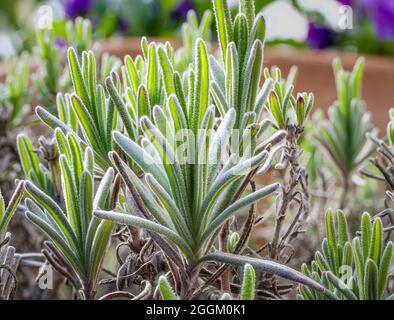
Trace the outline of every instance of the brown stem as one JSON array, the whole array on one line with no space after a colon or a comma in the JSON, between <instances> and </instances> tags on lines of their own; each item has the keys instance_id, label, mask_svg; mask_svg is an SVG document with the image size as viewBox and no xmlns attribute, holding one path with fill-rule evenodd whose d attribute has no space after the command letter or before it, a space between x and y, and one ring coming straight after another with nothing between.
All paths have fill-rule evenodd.
<instances>
[{"instance_id":1,"label":"brown stem","mask_svg":"<svg viewBox=\"0 0 394 320\"><path fill-rule=\"evenodd\" d=\"M350 189L350 181L349 176L346 172L343 176L343 191L340 202L340 207L343 209L345 209L347 200L347 196Z\"/></svg>"},{"instance_id":2,"label":"brown stem","mask_svg":"<svg viewBox=\"0 0 394 320\"><path fill-rule=\"evenodd\" d=\"M192 267L190 266L186 268L190 270L182 274L183 278L182 285L181 299L184 300L191 300L196 294L195 285L197 281L201 268L200 264L196 267Z\"/></svg>"},{"instance_id":3,"label":"brown stem","mask_svg":"<svg viewBox=\"0 0 394 320\"><path fill-rule=\"evenodd\" d=\"M132 300L135 296L129 292L125 291L116 291L107 294L99 298L98 300L111 300L119 298L125 298L129 300Z\"/></svg>"},{"instance_id":4,"label":"brown stem","mask_svg":"<svg viewBox=\"0 0 394 320\"><path fill-rule=\"evenodd\" d=\"M307 188L307 177L304 169L300 166L299 159L302 153L298 143L299 138L303 131L303 128L299 128L294 126L288 126L287 145L287 150L285 154L287 160L288 160L290 168L290 179L287 185L283 189L280 207L276 215L276 223L273 240L269 245L269 251L271 259L279 260L281 249L280 247L282 226L291 203L294 200L297 193L301 193L301 197L300 201L303 208L304 219L308 214L309 210L309 196ZM300 191L296 191L299 186ZM297 221L293 221L294 225ZM299 217L301 217L300 213Z\"/></svg>"},{"instance_id":5,"label":"brown stem","mask_svg":"<svg viewBox=\"0 0 394 320\"><path fill-rule=\"evenodd\" d=\"M223 226L220 238L220 243L221 251L227 252L227 246L228 238L230 231L230 225L228 221ZM222 291L229 292L231 292L230 287L230 276L228 269L224 271L221 277L221 287Z\"/></svg>"},{"instance_id":6,"label":"brown stem","mask_svg":"<svg viewBox=\"0 0 394 320\"><path fill-rule=\"evenodd\" d=\"M256 214L255 210L256 206L253 204L250 209L248 218L244 226L241 236L233 253L238 254L242 252L246 246L248 240L254 224ZM195 294L202 292L206 288L214 283L222 274L228 270L229 266L230 265L224 264L211 275L204 284L197 290ZM252 190L255 191L255 186L254 182L251 182Z\"/></svg>"},{"instance_id":7,"label":"brown stem","mask_svg":"<svg viewBox=\"0 0 394 320\"><path fill-rule=\"evenodd\" d=\"M164 256L166 260L173 277L174 285L176 291L179 292L180 292L181 288L181 272L173 262L171 259L169 259L165 254Z\"/></svg>"},{"instance_id":8,"label":"brown stem","mask_svg":"<svg viewBox=\"0 0 394 320\"><path fill-rule=\"evenodd\" d=\"M0 264L0 269L3 269L7 270L11 277L12 277L13 283L12 287L10 288L8 294L7 291L7 287L4 288L4 292L0 292L0 300L3 298L12 300L14 296L18 285L18 281L14 270L9 266L4 264L3 264L1 266ZM4 298L3 296L4 293Z\"/></svg>"},{"instance_id":9,"label":"brown stem","mask_svg":"<svg viewBox=\"0 0 394 320\"><path fill-rule=\"evenodd\" d=\"M81 298L84 300L93 300L95 299L96 291L93 285L90 281L88 281L84 283L81 290L80 291Z\"/></svg>"},{"instance_id":10,"label":"brown stem","mask_svg":"<svg viewBox=\"0 0 394 320\"><path fill-rule=\"evenodd\" d=\"M60 182L58 178L58 171L59 173L58 166L58 160L56 157L56 159L49 161L49 165L52 179L55 191L55 195L56 199L60 201L61 197L61 186Z\"/></svg>"},{"instance_id":11,"label":"brown stem","mask_svg":"<svg viewBox=\"0 0 394 320\"><path fill-rule=\"evenodd\" d=\"M143 281L144 284L145 282L145 286L143 290L136 296L131 300L146 300L151 296L152 292L152 286L149 281Z\"/></svg>"}]
</instances>

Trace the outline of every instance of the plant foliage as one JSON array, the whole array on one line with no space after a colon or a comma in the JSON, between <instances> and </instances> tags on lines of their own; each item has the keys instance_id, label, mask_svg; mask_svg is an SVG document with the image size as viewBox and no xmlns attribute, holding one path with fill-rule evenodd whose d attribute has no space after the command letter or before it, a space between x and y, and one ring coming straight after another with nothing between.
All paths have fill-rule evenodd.
<instances>
[{"instance_id":1,"label":"plant foliage","mask_svg":"<svg viewBox=\"0 0 394 320\"><path fill-rule=\"evenodd\" d=\"M364 213L361 218L361 226L359 235L352 239L349 238L347 223L344 213L340 210L335 216L329 209L326 213L326 237L322 243L322 252L317 251L309 269L304 263L302 270L305 274L322 284L327 290L325 297L314 290L301 285L299 298L307 300L318 300L326 298L337 300L380 300L384 298L389 275L392 265L394 247L391 241L385 243L383 239L384 232L381 219L379 218L372 219L368 213Z\"/></svg>"},{"instance_id":2,"label":"plant foliage","mask_svg":"<svg viewBox=\"0 0 394 320\"><path fill-rule=\"evenodd\" d=\"M57 203L30 181L25 181L24 185L29 197L26 201L26 217L46 234L54 245L48 244L48 250L42 251L54 267L68 277L76 288L81 290L82 297L88 299L94 297L98 277L114 224L110 221L101 221L93 216L93 211L99 209L109 209L113 208L116 198L117 189L114 185L114 170L109 167L95 193L94 174L94 156L92 151L89 147L82 151L75 137L71 134L64 135L58 128L55 132L57 145L60 155L58 162L61 170L62 195L64 203L64 210Z\"/></svg>"},{"instance_id":3,"label":"plant foliage","mask_svg":"<svg viewBox=\"0 0 394 320\"><path fill-rule=\"evenodd\" d=\"M328 153L338 169L343 179L344 187L348 190L349 178L365 159L374 150L365 135L371 130L370 115L365 110L365 106L361 96L363 70L365 62L363 58L359 58L351 72L345 71L338 59L334 60L333 65L337 91L338 99L329 110L329 120L325 122L316 138Z\"/></svg>"}]
</instances>

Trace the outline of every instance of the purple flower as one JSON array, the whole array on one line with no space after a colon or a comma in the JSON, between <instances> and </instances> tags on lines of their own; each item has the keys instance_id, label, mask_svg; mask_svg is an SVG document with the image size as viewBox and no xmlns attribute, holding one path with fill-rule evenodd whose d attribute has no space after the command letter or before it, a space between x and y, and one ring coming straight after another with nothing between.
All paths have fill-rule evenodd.
<instances>
[{"instance_id":1,"label":"purple flower","mask_svg":"<svg viewBox=\"0 0 394 320\"><path fill-rule=\"evenodd\" d=\"M179 4L175 9L173 12L173 17L176 19L185 20L187 16L187 14L190 10L194 9L194 7L190 0L181 0Z\"/></svg>"},{"instance_id":2,"label":"purple flower","mask_svg":"<svg viewBox=\"0 0 394 320\"><path fill-rule=\"evenodd\" d=\"M330 30L324 27L317 25L313 23L310 23L307 37L307 41L311 48L318 49L322 49L327 47L331 45L333 42L332 34Z\"/></svg>"},{"instance_id":3,"label":"purple flower","mask_svg":"<svg viewBox=\"0 0 394 320\"><path fill-rule=\"evenodd\" d=\"M128 30L129 26L128 22L124 19L123 18L119 18L118 25L118 30L122 33L126 33Z\"/></svg>"},{"instance_id":4,"label":"purple flower","mask_svg":"<svg viewBox=\"0 0 394 320\"><path fill-rule=\"evenodd\" d=\"M67 47L67 41L61 38L55 38L55 44L56 48L61 50Z\"/></svg>"},{"instance_id":5,"label":"purple flower","mask_svg":"<svg viewBox=\"0 0 394 320\"><path fill-rule=\"evenodd\" d=\"M341 3L341 4L350 6L351 5L353 1L351 0L337 0L337 2Z\"/></svg>"},{"instance_id":6,"label":"purple flower","mask_svg":"<svg viewBox=\"0 0 394 320\"><path fill-rule=\"evenodd\" d=\"M394 39L394 1L390 0L360 0L360 4L362 8L364 8L371 18L374 26L377 37L382 40L389 40Z\"/></svg>"},{"instance_id":7,"label":"purple flower","mask_svg":"<svg viewBox=\"0 0 394 320\"><path fill-rule=\"evenodd\" d=\"M65 12L66 16L70 19L74 19L78 16L86 14L88 11L93 5L94 0L62 0L62 2Z\"/></svg>"}]
</instances>

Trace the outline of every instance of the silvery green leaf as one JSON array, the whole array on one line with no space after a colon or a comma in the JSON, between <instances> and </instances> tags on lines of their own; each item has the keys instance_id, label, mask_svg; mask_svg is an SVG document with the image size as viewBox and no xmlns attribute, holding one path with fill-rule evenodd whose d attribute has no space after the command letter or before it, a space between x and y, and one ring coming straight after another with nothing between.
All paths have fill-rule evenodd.
<instances>
[{"instance_id":1,"label":"silvery green leaf","mask_svg":"<svg viewBox=\"0 0 394 320\"><path fill-rule=\"evenodd\" d=\"M235 265L242 266L248 263L256 270L270 273L275 274L279 276L288 280L303 284L312 288L319 292L324 293L326 292L326 289L318 283L299 272L284 265L280 264L276 262L270 261L264 259L248 257L220 252L215 252L204 257L201 261L215 261Z\"/></svg>"},{"instance_id":2,"label":"silvery green leaf","mask_svg":"<svg viewBox=\"0 0 394 320\"><path fill-rule=\"evenodd\" d=\"M159 281L159 287L160 293L164 301L165 300L179 300L179 298L176 294L172 288L170 284L165 276L160 276Z\"/></svg>"},{"instance_id":3,"label":"silvery green leaf","mask_svg":"<svg viewBox=\"0 0 394 320\"><path fill-rule=\"evenodd\" d=\"M230 11L228 5L227 0L213 0L213 5L216 22L217 29L219 42L222 54L223 61L227 60L226 59L226 50L228 45L232 40L232 32L233 28L232 24Z\"/></svg>"},{"instance_id":4,"label":"silvery green leaf","mask_svg":"<svg viewBox=\"0 0 394 320\"><path fill-rule=\"evenodd\" d=\"M212 235L215 230L220 226L229 218L242 208L247 207L259 200L271 194L278 189L279 185L276 183L260 189L240 199L235 202L213 219L206 228L204 232L201 237L201 239L205 239Z\"/></svg>"},{"instance_id":5,"label":"silvery green leaf","mask_svg":"<svg viewBox=\"0 0 394 320\"><path fill-rule=\"evenodd\" d=\"M195 73L194 86L193 93L194 91L194 96L191 107L189 111L189 122L194 133L196 133L198 129L206 110L208 106L209 98L209 69L207 48L205 42L201 38L196 40L195 65Z\"/></svg>"},{"instance_id":6,"label":"silvery green leaf","mask_svg":"<svg viewBox=\"0 0 394 320\"><path fill-rule=\"evenodd\" d=\"M255 296L256 277L254 269L248 262L244 267L244 271L240 295L240 300L254 300Z\"/></svg>"},{"instance_id":7,"label":"silvery green leaf","mask_svg":"<svg viewBox=\"0 0 394 320\"><path fill-rule=\"evenodd\" d=\"M326 274L327 277L330 282L334 285L337 290L341 293L349 300L357 300L357 296L348 288L346 284L334 275L331 271L327 271Z\"/></svg>"},{"instance_id":8,"label":"silvery green leaf","mask_svg":"<svg viewBox=\"0 0 394 320\"><path fill-rule=\"evenodd\" d=\"M392 264L394 249L393 243L390 240L386 246L386 247L382 255L381 261L379 266L378 275L379 279L378 281L379 285L378 292L378 299L382 299L383 296L386 289L387 284L388 280L389 271Z\"/></svg>"},{"instance_id":9,"label":"silvery green leaf","mask_svg":"<svg viewBox=\"0 0 394 320\"><path fill-rule=\"evenodd\" d=\"M0 243L3 241L10 221L12 218L23 195L24 191L24 185L22 181L21 180L17 186L7 206L8 207L5 207L5 203L0 190Z\"/></svg>"},{"instance_id":10,"label":"silvery green leaf","mask_svg":"<svg viewBox=\"0 0 394 320\"><path fill-rule=\"evenodd\" d=\"M188 258L194 259L194 254L192 250L188 244L175 232L170 229L159 224L140 217L128 215L128 214L109 211L96 210L94 213L96 217L102 219L111 220L121 224L130 225L145 229L154 232L158 233L164 236L178 246Z\"/></svg>"}]
</instances>

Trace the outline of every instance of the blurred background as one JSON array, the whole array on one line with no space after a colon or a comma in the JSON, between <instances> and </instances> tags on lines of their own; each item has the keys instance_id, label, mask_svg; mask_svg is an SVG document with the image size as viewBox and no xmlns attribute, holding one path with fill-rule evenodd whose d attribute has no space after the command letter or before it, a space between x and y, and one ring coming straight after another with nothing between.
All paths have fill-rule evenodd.
<instances>
[{"instance_id":1,"label":"blurred background","mask_svg":"<svg viewBox=\"0 0 394 320\"><path fill-rule=\"evenodd\" d=\"M127 37L144 35L167 38L176 38L181 25L190 9L195 9L200 17L205 10L211 7L211 0L48 0L0 0L0 60L26 50L30 51L34 44L34 31L40 16L46 15L50 9L54 33L61 45L65 40L65 24L67 20L74 20L78 15L92 20L95 39L123 36ZM342 51L392 56L394 55L394 0L259 0L255 2L258 11L263 11L267 21L267 37L269 46L286 46L319 50L328 48ZM238 0L229 0L229 4L235 8Z\"/></svg>"}]
</instances>

